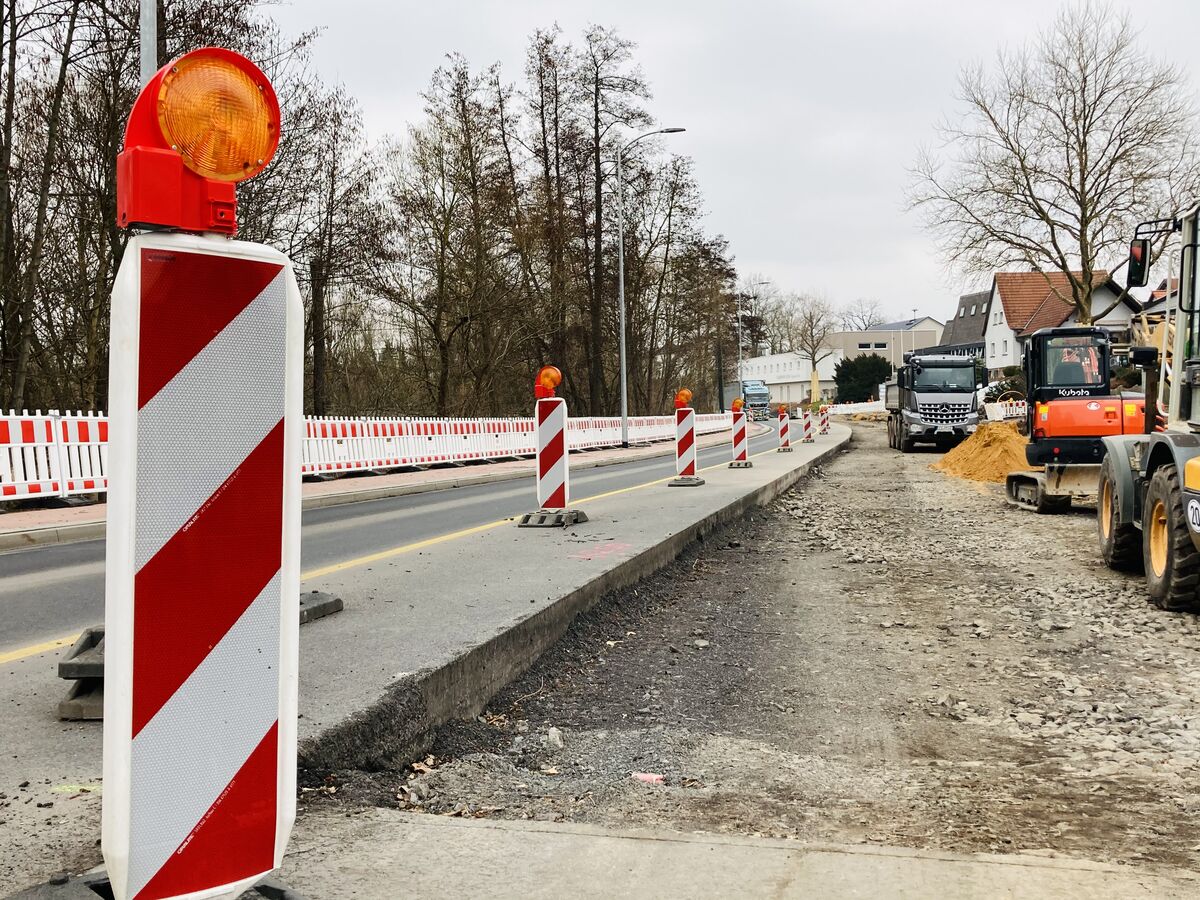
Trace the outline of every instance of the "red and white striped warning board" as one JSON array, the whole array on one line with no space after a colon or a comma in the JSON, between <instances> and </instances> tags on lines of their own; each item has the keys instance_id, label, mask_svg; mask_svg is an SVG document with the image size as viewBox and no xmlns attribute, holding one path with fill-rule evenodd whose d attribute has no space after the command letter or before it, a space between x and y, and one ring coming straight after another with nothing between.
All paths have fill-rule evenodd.
<instances>
[{"instance_id":1,"label":"red and white striped warning board","mask_svg":"<svg viewBox=\"0 0 1200 900\"><path fill-rule=\"evenodd\" d=\"M778 416L778 429L779 445L778 449L781 451L790 451L790 425L788 412L784 409L780 409Z\"/></svg>"},{"instance_id":2,"label":"red and white striped warning board","mask_svg":"<svg viewBox=\"0 0 1200 900\"><path fill-rule=\"evenodd\" d=\"M695 412L693 408L685 407L676 409L676 468L678 477L696 477L696 467L697 451L695 441Z\"/></svg>"},{"instance_id":3,"label":"red and white striped warning board","mask_svg":"<svg viewBox=\"0 0 1200 900\"><path fill-rule=\"evenodd\" d=\"M566 438L567 418L566 400L556 397L536 400L537 445L536 454L537 476L537 498L540 509L555 510L565 509L569 502L569 470Z\"/></svg>"},{"instance_id":4,"label":"red and white striped warning board","mask_svg":"<svg viewBox=\"0 0 1200 900\"><path fill-rule=\"evenodd\" d=\"M735 410L733 414L732 435L732 460L729 467L736 468L750 467L752 464L748 458L747 416L744 410Z\"/></svg>"},{"instance_id":5,"label":"red and white striped warning board","mask_svg":"<svg viewBox=\"0 0 1200 900\"><path fill-rule=\"evenodd\" d=\"M828 406L822 406L820 409L820 434L830 434L830 412Z\"/></svg>"},{"instance_id":6,"label":"red and white striped warning board","mask_svg":"<svg viewBox=\"0 0 1200 900\"><path fill-rule=\"evenodd\" d=\"M295 814L295 788L303 313L292 269L286 257L266 247L211 237L161 233L131 238L114 288L111 327L109 491L107 529L103 851L110 880L118 900L235 895L280 864Z\"/></svg>"}]
</instances>

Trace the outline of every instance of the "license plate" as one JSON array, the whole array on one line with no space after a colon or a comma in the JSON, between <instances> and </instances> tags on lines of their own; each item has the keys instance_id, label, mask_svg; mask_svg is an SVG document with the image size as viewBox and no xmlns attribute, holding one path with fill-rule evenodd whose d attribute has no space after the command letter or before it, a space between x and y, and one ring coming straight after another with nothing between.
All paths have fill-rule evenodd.
<instances>
[{"instance_id":1,"label":"license plate","mask_svg":"<svg viewBox=\"0 0 1200 900\"><path fill-rule=\"evenodd\" d=\"M936 433L941 434L945 433L949 434L953 433L953 428L949 426L940 426L936 429Z\"/></svg>"}]
</instances>

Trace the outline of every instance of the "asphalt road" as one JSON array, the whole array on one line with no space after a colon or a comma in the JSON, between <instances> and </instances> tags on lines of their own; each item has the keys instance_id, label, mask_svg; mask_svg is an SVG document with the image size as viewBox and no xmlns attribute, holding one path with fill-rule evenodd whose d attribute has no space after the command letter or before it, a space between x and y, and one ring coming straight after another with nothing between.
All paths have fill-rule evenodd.
<instances>
[{"instance_id":1,"label":"asphalt road","mask_svg":"<svg viewBox=\"0 0 1200 900\"><path fill-rule=\"evenodd\" d=\"M529 512L534 506L530 478L309 510L302 514L302 571L309 571L414 542ZM104 540L97 540L0 553L0 653L71 634L104 620ZM579 470L571 476L571 495L581 498L629 487L671 474L671 459L661 456L621 464ZM713 466L729 458L728 445L721 444L698 450L698 466ZM776 445L774 430L750 439L751 455Z\"/></svg>"}]
</instances>

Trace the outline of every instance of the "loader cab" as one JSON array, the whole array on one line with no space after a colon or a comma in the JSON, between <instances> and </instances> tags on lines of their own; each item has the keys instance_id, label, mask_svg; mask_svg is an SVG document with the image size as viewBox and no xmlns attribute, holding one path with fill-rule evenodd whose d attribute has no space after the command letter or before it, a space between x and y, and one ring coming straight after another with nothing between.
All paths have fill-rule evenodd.
<instances>
[{"instance_id":1,"label":"loader cab","mask_svg":"<svg viewBox=\"0 0 1200 900\"><path fill-rule=\"evenodd\" d=\"M1036 402L1047 402L1058 398L1104 396L1110 395L1110 364L1111 342L1106 330L1094 327L1077 327L1073 328L1052 328L1039 330L1030 337L1024 356L1023 365L1031 411Z\"/></svg>"}]
</instances>

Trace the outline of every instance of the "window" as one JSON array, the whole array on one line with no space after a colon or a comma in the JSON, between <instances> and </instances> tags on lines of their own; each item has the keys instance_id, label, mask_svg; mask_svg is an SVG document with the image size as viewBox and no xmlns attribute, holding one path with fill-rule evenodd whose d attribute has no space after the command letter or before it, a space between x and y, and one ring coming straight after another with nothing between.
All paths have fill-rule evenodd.
<instances>
[{"instance_id":1,"label":"window","mask_svg":"<svg viewBox=\"0 0 1200 900\"><path fill-rule=\"evenodd\" d=\"M871 349L871 344L868 342L861 342L856 346L861 350Z\"/></svg>"},{"instance_id":2,"label":"window","mask_svg":"<svg viewBox=\"0 0 1200 900\"><path fill-rule=\"evenodd\" d=\"M874 344L874 349L887 349L887 342L878 342Z\"/></svg>"},{"instance_id":3,"label":"window","mask_svg":"<svg viewBox=\"0 0 1200 900\"><path fill-rule=\"evenodd\" d=\"M1080 337L1058 337L1049 339L1046 344L1043 365L1043 377L1047 385L1058 386L1101 386L1105 381L1101 346L1095 338L1084 336Z\"/></svg>"},{"instance_id":4,"label":"window","mask_svg":"<svg viewBox=\"0 0 1200 900\"><path fill-rule=\"evenodd\" d=\"M977 303L976 305L972 305L971 312L969 313L973 316L976 315L977 307Z\"/></svg>"},{"instance_id":5,"label":"window","mask_svg":"<svg viewBox=\"0 0 1200 900\"><path fill-rule=\"evenodd\" d=\"M1006 354L1008 353L1008 341L1004 339L1003 344L1003 353Z\"/></svg>"},{"instance_id":6,"label":"window","mask_svg":"<svg viewBox=\"0 0 1200 900\"><path fill-rule=\"evenodd\" d=\"M959 314L959 318L961 318L965 316L966 311L965 306L961 308L960 309Z\"/></svg>"},{"instance_id":7,"label":"window","mask_svg":"<svg viewBox=\"0 0 1200 900\"><path fill-rule=\"evenodd\" d=\"M991 342L990 347L989 356L995 357L995 342Z\"/></svg>"}]
</instances>

